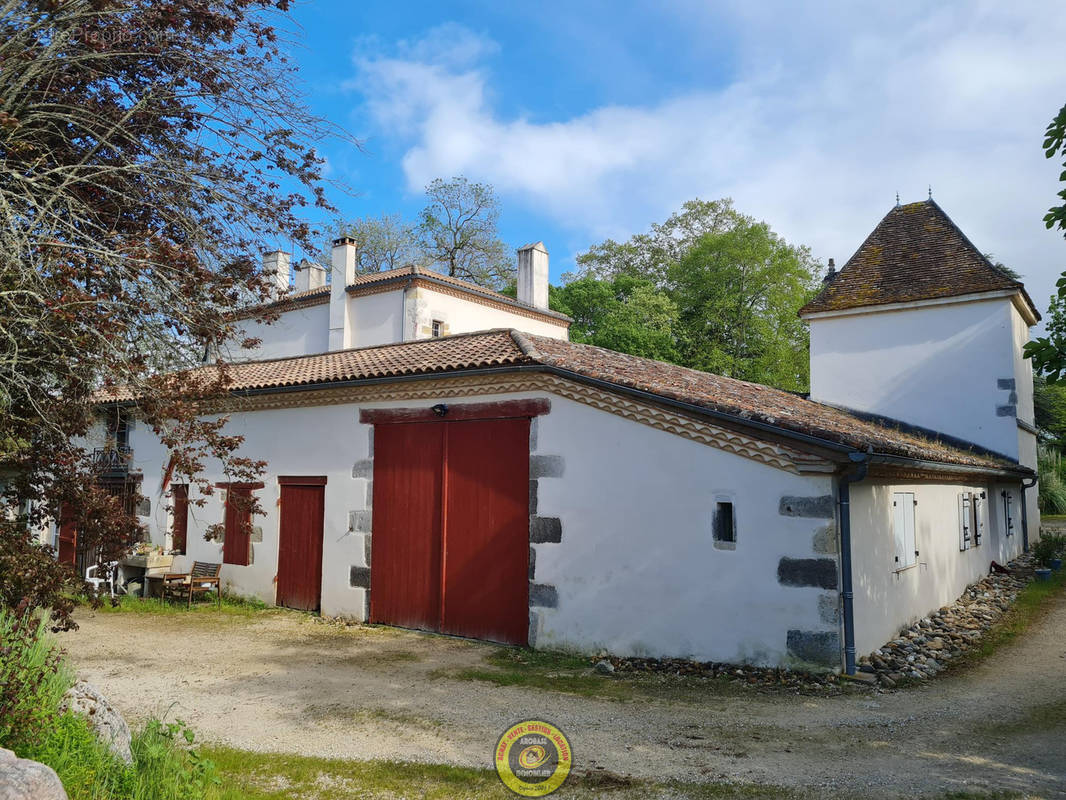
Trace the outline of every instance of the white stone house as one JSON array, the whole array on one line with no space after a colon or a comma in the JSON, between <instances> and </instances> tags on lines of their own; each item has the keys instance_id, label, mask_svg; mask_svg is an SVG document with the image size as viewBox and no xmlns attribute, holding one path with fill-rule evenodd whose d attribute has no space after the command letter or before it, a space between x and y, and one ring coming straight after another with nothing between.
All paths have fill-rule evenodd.
<instances>
[{"instance_id":1,"label":"white stone house","mask_svg":"<svg viewBox=\"0 0 1066 800\"><path fill-rule=\"evenodd\" d=\"M568 319L547 309L547 253L540 243L520 250L518 300L413 267L356 277L354 242L336 242L330 284L316 268L299 269L291 292L285 254L269 254L279 278L278 324L246 328L264 344L236 366L229 429L246 437L243 453L269 463L261 484L231 487L222 473L206 475L221 487L201 509L180 502L188 478L164 478L169 455L141 425L128 432L133 471L141 475L144 521L155 543L180 550L176 569L195 560L221 562L226 591L333 615L538 647L780 665L846 668L911 622L956 598L967 584L1018 554L1037 525L1031 375L1020 349L1038 316L1022 285L994 269L933 202L894 208L803 314L811 325L811 398L567 341ZM226 500L235 492L256 492L266 512L246 534ZM226 521L224 542L203 540L206 527Z\"/></svg>"}]
</instances>

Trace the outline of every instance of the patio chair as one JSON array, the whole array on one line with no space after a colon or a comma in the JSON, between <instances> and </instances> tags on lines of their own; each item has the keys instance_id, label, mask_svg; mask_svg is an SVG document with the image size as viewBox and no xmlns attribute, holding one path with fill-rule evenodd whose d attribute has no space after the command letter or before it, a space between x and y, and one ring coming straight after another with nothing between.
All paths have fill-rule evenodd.
<instances>
[{"instance_id":1,"label":"patio chair","mask_svg":"<svg viewBox=\"0 0 1066 800\"><path fill-rule=\"evenodd\" d=\"M114 580L118 561L113 561L104 565L105 571L105 577L100 577L97 575L100 565L95 564L87 568L85 574L85 581L93 586L95 593L99 595L101 585L106 583L109 588L110 595L113 599L115 595L114 588Z\"/></svg>"},{"instance_id":2,"label":"patio chair","mask_svg":"<svg viewBox=\"0 0 1066 800\"><path fill-rule=\"evenodd\" d=\"M220 563L215 563L195 561L190 573L165 573L162 577L162 597L166 599L172 597L186 600L188 608L191 608L193 596L205 594L212 590L216 592L218 608L221 609Z\"/></svg>"}]
</instances>

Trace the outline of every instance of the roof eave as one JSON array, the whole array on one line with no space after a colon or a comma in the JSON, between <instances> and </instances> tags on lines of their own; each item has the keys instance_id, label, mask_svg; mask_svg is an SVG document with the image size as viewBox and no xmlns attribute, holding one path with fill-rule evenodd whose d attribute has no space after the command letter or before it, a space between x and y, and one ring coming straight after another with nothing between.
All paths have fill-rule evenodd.
<instances>
[{"instance_id":1,"label":"roof eave","mask_svg":"<svg viewBox=\"0 0 1066 800\"><path fill-rule=\"evenodd\" d=\"M1035 325L1041 318L1023 287L954 295L898 302L863 305L855 305L823 310L807 311L808 305L800 309L799 314L800 318L806 321L811 320L915 309L944 305L986 301L1001 298L1008 298L1030 326Z\"/></svg>"}]
</instances>

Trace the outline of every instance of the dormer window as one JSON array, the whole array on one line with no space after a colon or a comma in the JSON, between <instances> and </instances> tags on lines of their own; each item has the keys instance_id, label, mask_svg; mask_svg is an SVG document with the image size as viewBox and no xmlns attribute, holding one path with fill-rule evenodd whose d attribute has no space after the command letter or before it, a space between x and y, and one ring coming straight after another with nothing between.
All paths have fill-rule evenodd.
<instances>
[{"instance_id":1,"label":"dormer window","mask_svg":"<svg viewBox=\"0 0 1066 800\"><path fill-rule=\"evenodd\" d=\"M441 320L432 320L431 325L431 334L433 338L439 337L443 335L443 329L444 325Z\"/></svg>"}]
</instances>

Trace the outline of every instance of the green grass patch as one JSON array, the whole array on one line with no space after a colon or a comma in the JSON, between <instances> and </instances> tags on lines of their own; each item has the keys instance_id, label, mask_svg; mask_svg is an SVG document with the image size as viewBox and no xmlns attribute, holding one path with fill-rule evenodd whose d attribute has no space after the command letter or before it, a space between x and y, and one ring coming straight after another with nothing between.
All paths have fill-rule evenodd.
<instances>
[{"instance_id":1,"label":"green grass patch","mask_svg":"<svg viewBox=\"0 0 1066 800\"><path fill-rule=\"evenodd\" d=\"M502 785L492 768L474 768L395 761L358 761L266 753L255 753L223 746L203 747L203 754L215 765L226 787L225 800L240 797L249 800L287 800L294 797L318 800L338 800L356 797L366 800L389 800L418 797L433 800L504 800L516 797ZM647 781L598 770L584 770L579 762L565 785L552 797L567 798L609 798L613 800L810 800L825 797L824 793L762 784L725 782ZM947 792L922 795L930 800L1004 800L1024 797L1021 793ZM834 791L833 797L841 799L867 797L867 792ZM490 758L487 742L484 757L487 763Z\"/></svg>"},{"instance_id":2,"label":"green grass patch","mask_svg":"<svg viewBox=\"0 0 1066 800\"><path fill-rule=\"evenodd\" d=\"M1034 580L1019 592L1014 603L998 622L993 625L977 645L952 662L949 670L953 672L972 665L988 657L1002 647L1011 644L1027 631L1031 625L1046 614L1051 604L1063 591L1066 586L1066 569L1051 572L1050 581Z\"/></svg>"},{"instance_id":3,"label":"green grass patch","mask_svg":"<svg viewBox=\"0 0 1066 800\"><path fill-rule=\"evenodd\" d=\"M371 800L415 797L433 800L505 800L515 796L501 784L494 770L396 761L353 761L280 754L254 753L222 746L204 747L204 755L214 763L231 793L247 800L287 800L292 797L338 800L355 797ZM605 797L621 800L644 800L648 798L690 798L694 800L779 798L783 800L802 800L814 795L765 785L717 783L652 782L637 780L602 771L578 772L553 796L562 798ZM484 758L489 761L491 743L487 743Z\"/></svg>"},{"instance_id":4,"label":"green grass patch","mask_svg":"<svg viewBox=\"0 0 1066 800\"><path fill-rule=\"evenodd\" d=\"M624 701L651 698L698 702L710 695L737 694L749 687L735 685L725 676L716 677L703 675L677 676L660 673L634 673L603 675L594 672L588 658L570 653L519 648L498 648L485 657L483 666L454 670L441 670L431 673L431 677L458 680L487 682L499 686L517 686L597 698Z\"/></svg>"},{"instance_id":5,"label":"green grass patch","mask_svg":"<svg viewBox=\"0 0 1066 800\"><path fill-rule=\"evenodd\" d=\"M195 600L190 608L183 602L158 598L146 598L130 595L118 596L115 606L107 599L97 611L103 613L124 613L154 615L223 615L231 617L250 617L263 614L286 613L281 609L268 605L257 599L234 596L228 596L224 594L220 608L214 595Z\"/></svg>"}]
</instances>

